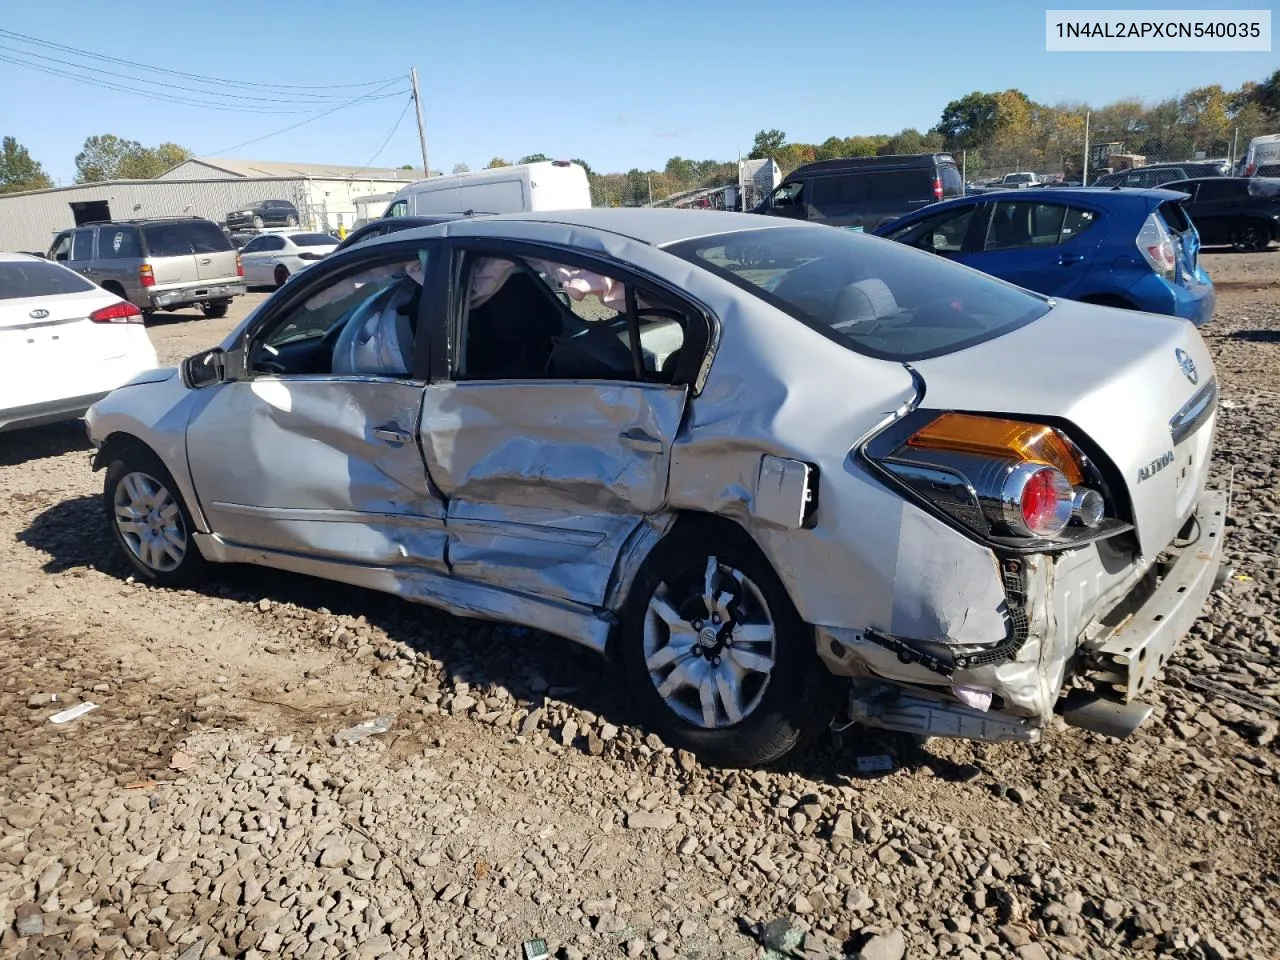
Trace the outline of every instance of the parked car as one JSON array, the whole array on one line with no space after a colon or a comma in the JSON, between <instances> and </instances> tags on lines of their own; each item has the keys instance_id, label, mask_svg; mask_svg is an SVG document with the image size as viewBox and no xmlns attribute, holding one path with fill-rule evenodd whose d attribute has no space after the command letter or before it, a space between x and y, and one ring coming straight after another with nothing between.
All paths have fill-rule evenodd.
<instances>
[{"instance_id":1,"label":"parked car","mask_svg":"<svg viewBox=\"0 0 1280 960\"><path fill-rule=\"evenodd\" d=\"M1177 164L1150 164L1126 170L1105 174L1090 181L1089 186L1098 187L1126 187L1149 188L1158 187L1170 182L1191 178L1225 176L1226 172L1222 165L1214 162L1186 162Z\"/></svg>"},{"instance_id":2,"label":"parked car","mask_svg":"<svg viewBox=\"0 0 1280 960\"><path fill-rule=\"evenodd\" d=\"M148 336L138 307L107 291L60 264L24 254L0 253L0 432L81 417L91 404L142 372L157 366L156 352Z\"/></svg>"},{"instance_id":3,"label":"parked car","mask_svg":"<svg viewBox=\"0 0 1280 960\"><path fill-rule=\"evenodd\" d=\"M292 202L285 200L266 200L254 204L250 204L239 210L228 213L226 217L226 225L230 229L260 228L274 226L296 227L300 222L298 210Z\"/></svg>"},{"instance_id":4,"label":"parked car","mask_svg":"<svg viewBox=\"0 0 1280 960\"><path fill-rule=\"evenodd\" d=\"M589 181L584 167L577 163L559 160L521 164L413 181L399 190L389 203L383 217L420 216L441 214L512 213L527 211L586 209L592 206Z\"/></svg>"},{"instance_id":5,"label":"parked car","mask_svg":"<svg viewBox=\"0 0 1280 960\"><path fill-rule=\"evenodd\" d=\"M836 159L806 164L796 169L755 209L754 213L868 230L934 202L964 194L965 186L953 157L948 154L910 155Z\"/></svg>"},{"instance_id":6,"label":"parked car","mask_svg":"<svg viewBox=\"0 0 1280 960\"><path fill-rule=\"evenodd\" d=\"M997 184L1001 188L1026 188L1046 185L1035 172L1015 172L1004 175Z\"/></svg>"},{"instance_id":7,"label":"parked car","mask_svg":"<svg viewBox=\"0 0 1280 960\"><path fill-rule=\"evenodd\" d=\"M339 242L337 238L327 233L297 233L293 234L265 234L254 238L241 248L240 255L243 264L245 280L248 285L283 285L289 278L335 250Z\"/></svg>"},{"instance_id":8,"label":"parked car","mask_svg":"<svg viewBox=\"0 0 1280 960\"><path fill-rule=\"evenodd\" d=\"M378 219L365 224L354 231L338 244L337 250L342 250L362 242L415 227L427 226L462 218L466 214L438 214L429 216L406 216Z\"/></svg>"},{"instance_id":9,"label":"parked car","mask_svg":"<svg viewBox=\"0 0 1280 960\"><path fill-rule=\"evenodd\" d=\"M1280 179L1262 178L1211 177L1173 182L1162 188L1189 194L1183 205L1206 246L1231 245L1242 250L1265 250L1273 240L1280 240Z\"/></svg>"},{"instance_id":10,"label":"parked car","mask_svg":"<svg viewBox=\"0 0 1280 960\"><path fill-rule=\"evenodd\" d=\"M1216 297L1209 275L1198 265L1199 236L1179 202L1183 195L1166 190L1114 190L1087 188L1044 188L949 201L901 219L877 231L878 235L949 258L1045 295L1183 317L1200 326L1212 317Z\"/></svg>"},{"instance_id":11,"label":"parked car","mask_svg":"<svg viewBox=\"0 0 1280 960\"><path fill-rule=\"evenodd\" d=\"M1151 713L1143 697L1198 614L1219 574L1229 495L1206 487L1216 421L1217 379L1197 330L1183 321L1046 298L917 250L853 232L731 212L601 209L458 220L347 248L289 282L213 349L137 381L94 405L87 417L114 539L140 581L163 586L195 582L212 563L245 562L362 585L458 613L526 624L613 656L648 725L665 743L727 766L770 763L826 728L842 705L857 722L920 734L1029 742L1039 739L1066 684L1083 683L1083 699L1062 704L1069 722L1122 737Z\"/></svg>"},{"instance_id":12,"label":"parked car","mask_svg":"<svg viewBox=\"0 0 1280 960\"><path fill-rule=\"evenodd\" d=\"M206 318L224 317L233 298L246 293L242 268L234 247L224 232L210 220L192 217L141 219L90 224L58 233L51 246L47 258L66 265L119 297L135 304L146 314L198 306Z\"/></svg>"}]
</instances>

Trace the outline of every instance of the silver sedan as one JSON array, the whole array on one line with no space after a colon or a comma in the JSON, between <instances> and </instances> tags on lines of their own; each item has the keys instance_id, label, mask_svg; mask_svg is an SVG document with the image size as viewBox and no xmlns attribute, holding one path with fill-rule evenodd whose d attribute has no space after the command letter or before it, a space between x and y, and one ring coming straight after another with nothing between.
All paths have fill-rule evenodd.
<instances>
[{"instance_id":1,"label":"silver sedan","mask_svg":"<svg viewBox=\"0 0 1280 960\"><path fill-rule=\"evenodd\" d=\"M602 209L474 218L399 233L340 252L284 286L214 350L138 378L87 413L113 535L137 575L160 585L192 583L216 563L249 563L362 585L465 615L523 624L585 644L616 662L652 730L714 764L737 766L774 762L838 720L921 734L1035 742L1058 708L1076 725L1124 737L1151 712L1143 697L1213 589L1220 565L1227 496L1206 486L1218 399L1213 366L1198 332L1185 320L1051 300L891 241L818 226L732 213Z\"/></svg>"},{"instance_id":2,"label":"silver sedan","mask_svg":"<svg viewBox=\"0 0 1280 960\"><path fill-rule=\"evenodd\" d=\"M310 267L337 248L340 240L326 233L269 233L256 236L239 250L246 285L280 286L292 276Z\"/></svg>"}]
</instances>

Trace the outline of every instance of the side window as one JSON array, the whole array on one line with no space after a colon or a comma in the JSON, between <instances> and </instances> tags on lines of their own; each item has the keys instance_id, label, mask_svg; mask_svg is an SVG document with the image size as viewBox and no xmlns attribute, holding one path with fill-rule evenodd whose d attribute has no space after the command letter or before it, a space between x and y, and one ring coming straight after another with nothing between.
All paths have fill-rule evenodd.
<instances>
[{"instance_id":1,"label":"side window","mask_svg":"<svg viewBox=\"0 0 1280 960\"><path fill-rule=\"evenodd\" d=\"M188 227L192 249L196 254L226 252L233 249L231 242L221 229L211 222L195 222Z\"/></svg>"},{"instance_id":2,"label":"side window","mask_svg":"<svg viewBox=\"0 0 1280 960\"><path fill-rule=\"evenodd\" d=\"M1235 181L1228 178L1221 178L1221 183L1208 180L1200 183L1194 197L1197 202L1214 201L1220 201L1232 199L1239 195L1243 195L1247 188L1247 184L1239 184Z\"/></svg>"},{"instance_id":3,"label":"side window","mask_svg":"<svg viewBox=\"0 0 1280 960\"><path fill-rule=\"evenodd\" d=\"M1095 224L1098 219L1097 214L1093 211L1075 207L1067 207L1061 230L1061 242L1065 243L1080 235Z\"/></svg>"},{"instance_id":4,"label":"side window","mask_svg":"<svg viewBox=\"0 0 1280 960\"><path fill-rule=\"evenodd\" d=\"M1061 205L1019 201L1001 201L995 206L984 244L985 251L1055 245L1062 242L1067 208Z\"/></svg>"},{"instance_id":5,"label":"side window","mask_svg":"<svg viewBox=\"0 0 1280 960\"><path fill-rule=\"evenodd\" d=\"M259 238L262 244L257 249L264 252L279 251L285 249L285 242L282 237L275 235L266 235Z\"/></svg>"},{"instance_id":6,"label":"side window","mask_svg":"<svg viewBox=\"0 0 1280 960\"><path fill-rule=\"evenodd\" d=\"M93 252L93 228L75 230L73 237L71 260L76 262L92 260Z\"/></svg>"},{"instance_id":7,"label":"side window","mask_svg":"<svg viewBox=\"0 0 1280 960\"><path fill-rule=\"evenodd\" d=\"M411 375L422 290L428 262L428 251L423 249L414 256L403 256L343 275L273 321L255 337L250 353L253 372L271 374L407 377Z\"/></svg>"},{"instance_id":8,"label":"side window","mask_svg":"<svg viewBox=\"0 0 1280 960\"><path fill-rule=\"evenodd\" d=\"M407 215L408 211L408 204L407 199L400 199L391 204L384 214L385 217L398 217Z\"/></svg>"},{"instance_id":9,"label":"side window","mask_svg":"<svg viewBox=\"0 0 1280 960\"><path fill-rule=\"evenodd\" d=\"M926 170L891 170L877 172L869 175L870 184L869 193L871 201L896 201L926 199L934 199L931 177Z\"/></svg>"},{"instance_id":10,"label":"side window","mask_svg":"<svg viewBox=\"0 0 1280 960\"><path fill-rule=\"evenodd\" d=\"M141 257L138 236L136 228L129 226L103 226L99 232L99 245L98 256L102 259L137 259Z\"/></svg>"},{"instance_id":11,"label":"side window","mask_svg":"<svg viewBox=\"0 0 1280 960\"><path fill-rule=\"evenodd\" d=\"M802 196L804 184L802 180L781 185L772 194L770 200L770 207L792 207L800 205L803 201Z\"/></svg>"},{"instance_id":12,"label":"side window","mask_svg":"<svg viewBox=\"0 0 1280 960\"><path fill-rule=\"evenodd\" d=\"M547 260L489 256L468 257L459 351L454 375L461 380L498 379L553 379L620 380L665 383L674 382L689 319L679 304L638 286L632 299L625 283L616 277L588 268ZM633 352L633 336L638 340L639 354Z\"/></svg>"},{"instance_id":13,"label":"side window","mask_svg":"<svg viewBox=\"0 0 1280 960\"><path fill-rule=\"evenodd\" d=\"M244 244L241 248L241 254L257 252L263 250L263 242L268 238L260 236Z\"/></svg>"},{"instance_id":14,"label":"side window","mask_svg":"<svg viewBox=\"0 0 1280 960\"><path fill-rule=\"evenodd\" d=\"M869 177L854 175L850 176L831 176L816 178L812 181L811 193L808 201L814 211L822 217L842 216L851 213L868 199Z\"/></svg>"},{"instance_id":15,"label":"side window","mask_svg":"<svg viewBox=\"0 0 1280 960\"><path fill-rule=\"evenodd\" d=\"M942 254L957 253L962 250L965 237L978 205L969 205L957 210L949 210L944 213L896 230L888 234L888 238L927 251Z\"/></svg>"},{"instance_id":16,"label":"side window","mask_svg":"<svg viewBox=\"0 0 1280 960\"><path fill-rule=\"evenodd\" d=\"M64 262L68 260L70 256L72 237L71 232L66 232L57 237L50 249L50 259L56 262Z\"/></svg>"}]
</instances>

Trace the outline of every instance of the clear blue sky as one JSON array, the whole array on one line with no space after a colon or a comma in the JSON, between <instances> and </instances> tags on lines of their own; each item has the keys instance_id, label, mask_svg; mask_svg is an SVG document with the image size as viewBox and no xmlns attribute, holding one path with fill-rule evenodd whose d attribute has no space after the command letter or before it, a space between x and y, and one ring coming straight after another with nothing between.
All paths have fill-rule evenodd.
<instances>
[{"instance_id":1,"label":"clear blue sky","mask_svg":"<svg viewBox=\"0 0 1280 960\"><path fill-rule=\"evenodd\" d=\"M1086 101L1096 106L1125 96L1158 99L1214 82L1230 87L1269 75L1280 63L1272 53L1046 53L1044 37L1045 7L1090 9L1104 4L1005 0L923 4L813 0L800 4L707 0L488 2L385 0L360 4L286 0L177 2L129 8L79 0L56 3L4 3L0 27L82 49L184 72L264 84L318 85L365 82L419 70L433 170L540 152L556 157L582 157L599 172L661 167L669 156L733 160L761 128L782 128L791 142L931 127L948 101L975 90L1019 88L1039 102ZM149 145L174 140L202 156L275 131L308 116L230 112L149 100L0 62L0 134L16 136L60 183L72 181L75 156L87 135L111 133ZM359 103L285 133L223 154L229 157L361 165L368 162L391 130L407 96ZM421 164L411 108L374 165ZM1196 0L1199 9L1269 9L1267 2ZM1127 0L1112 7L1166 9L1170 6ZM173 83L226 92L235 90L172 77ZM24 45L0 36L0 57ZM265 88L251 93L280 98L293 93ZM54 50L33 48L46 56L77 59ZM368 89L326 93L357 95Z\"/></svg>"}]
</instances>

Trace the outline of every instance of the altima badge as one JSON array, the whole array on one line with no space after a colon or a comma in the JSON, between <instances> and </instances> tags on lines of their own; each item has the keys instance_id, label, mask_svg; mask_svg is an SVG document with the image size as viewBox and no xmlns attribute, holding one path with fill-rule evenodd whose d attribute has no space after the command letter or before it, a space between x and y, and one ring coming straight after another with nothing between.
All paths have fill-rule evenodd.
<instances>
[{"instance_id":1,"label":"altima badge","mask_svg":"<svg viewBox=\"0 0 1280 960\"><path fill-rule=\"evenodd\" d=\"M1138 472L1137 482L1140 483L1150 478L1170 465L1174 462L1175 458L1174 452L1170 450L1157 459L1142 467ZM1191 369L1194 371L1194 364Z\"/></svg>"},{"instance_id":2,"label":"altima badge","mask_svg":"<svg viewBox=\"0 0 1280 960\"><path fill-rule=\"evenodd\" d=\"M1183 373L1193 385L1198 384L1198 372L1194 361L1186 351L1180 348L1175 349L1175 356Z\"/></svg>"}]
</instances>

